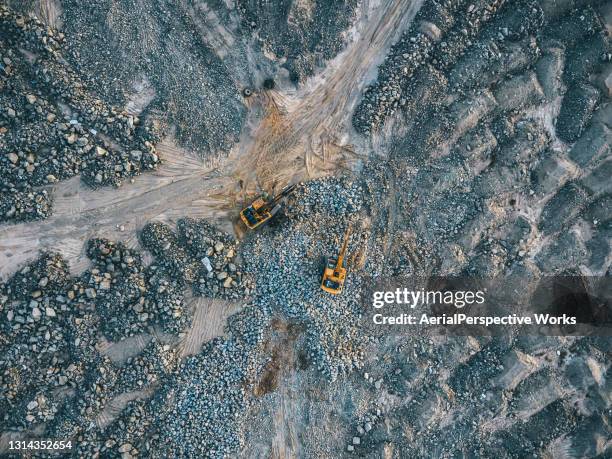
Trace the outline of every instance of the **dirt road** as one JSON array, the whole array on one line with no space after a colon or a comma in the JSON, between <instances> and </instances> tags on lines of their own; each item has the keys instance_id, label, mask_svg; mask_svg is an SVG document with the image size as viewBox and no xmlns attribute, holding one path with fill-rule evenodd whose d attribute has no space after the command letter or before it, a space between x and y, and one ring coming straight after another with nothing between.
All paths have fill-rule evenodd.
<instances>
[{"instance_id":1,"label":"dirt road","mask_svg":"<svg viewBox=\"0 0 612 459\"><path fill-rule=\"evenodd\" d=\"M210 218L218 225L230 230L240 204L259 188L279 187L289 183L322 176L350 166L367 152L366 145L356 145L350 120L353 109L367 83L373 79L377 67L388 48L412 19L421 4L420 0L385 0L364 3L346 49L330 62L324 70L291 94L270 91L255 96L251 104L260 105L265 115L257 119L254 114L238 143L220 164L207 165L188 152L176 147L170 138L157 146L164 163L158 171L141 176L117 189L89 190L76 178L56 185L52 191L55 198L54 213L48 220L0 227L0 278L4 279L41 250L59 251L69 260L72 271L78 272L88 265L83 252L84 243L89 237L100 236L125 241L132 246L137 243L137 231L149 220L172 222L182 216Z\"/></svg>"}]
</instances>

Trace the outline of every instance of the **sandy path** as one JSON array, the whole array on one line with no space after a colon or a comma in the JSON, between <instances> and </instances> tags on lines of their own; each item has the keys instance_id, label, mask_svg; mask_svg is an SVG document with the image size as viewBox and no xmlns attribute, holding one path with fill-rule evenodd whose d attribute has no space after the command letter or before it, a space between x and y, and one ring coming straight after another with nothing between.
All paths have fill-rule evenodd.
<instances>
[{"instance_id":1,"label":"sandy path","mask_svg":"<svg viewBox=\"0 0 612 459\"><path fill-rule=\"evenodd\" d=\"M388 48L412 19L422 0L383 0L379 3L366 2L353 32L353 40L325 69L292 94L268 93L257 96L251 103L263 105L267 114L260 120L249 120L256 126L244 130L240 141L221 164L206 165L168 140L157 146L164 163L158 171L141 176L117 189L107 188L95 191L84 187L77 178L56 185L52 190L55 200L54 214L48 220L0 227L0 278L5 279L25 262L35 257L41 249L60 251L68 260L74 273L81 271L88 265L83 253L84 241L96 235L137 244L137 231L148 221L153 219L172 222L182 215L206 218L226 229L231 228L241 202L259 188L269 188L328 174L349 166L359 157L347 144L349 135L354 138L350 119L355 105ZM241 191L240 180L245 186Z\"/></svg>"},{"instance_id":2,"label":"sandy path","mask_svg":"<svg viewBox=\"0 0 612 459\"><path fill-rule=\"evenodd\" d=\"M100 354L109 358L114 363L119 364L123 364L130 358L137 356L151 341L153 337L148 334L140 334L115 342L111 342L102 337L100 339L97 346L97 349Z\"/></svg>"},{"instance_id":3,"label":"sandy path","mask_svg":"<svg viewBox=\"0 0 612 459\"><path fill-rule=\"evenodd\" d=\"M133 391L120 394L107 403L101 411L96 415L96 422L99 429L104 429L110 425L125 408L130 401L147 398L153 393L153 388L148 388L146 389Z\"/></svg>"},{"instance_id":4,"label":"sandy path","mask_svg":"<svg viewBox=\"0 0 612 459\"><path fill-rule=\"evenodd\" d=\"M215 337L223 335L227 318L240 310L241 305L239 304L216 299L196 297L189 300L194 310L194 315L192 323L185 337L178 345L181 358L199 353L203 344Z\"/></svg>"}]
</instances>

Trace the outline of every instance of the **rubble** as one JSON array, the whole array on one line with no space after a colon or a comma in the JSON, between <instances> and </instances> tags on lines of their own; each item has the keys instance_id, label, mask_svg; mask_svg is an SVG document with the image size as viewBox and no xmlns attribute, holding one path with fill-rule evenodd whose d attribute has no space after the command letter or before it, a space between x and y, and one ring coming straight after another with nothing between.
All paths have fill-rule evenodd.
<instances>
[{"instance_id":1,"label":"rubble","mask_svg":"<svg viewBox=\"0 0 612 459\"><path fill-rule=\"evenodd\" d=\"M3 5L0 10L0 24L5 32L0 43L0 53L5 63L0 74L0 86L3 90L0 99L0 174L0 221L23 221L46 218L51 214L52 200L47 189L39 188L79 174L84 182L93 187L108 185L119 186L125 179L156 168L159 163L154 146L160 135L148 120L142 120L107 104L93 96L86 88L77 72L67 64L63 57L65 42L65 35L47 27L37 18L20 16ZM136 161L128 156L129 150L142 149L148 153ZM29 61L20 49L37 55L35 62Z\"/></svg>"},{"instance_id":2,"label":"rubble","mask_svg":"<svg viewBox=\"0 0 612 459\"><path fill-rule=\"evenodd\" d=\"M364 311L360 296L372 278L412 275L494 275L520 272L535 278L569 272L607 275L610 270L610 151L605 64L609 62L609 44L599 4L583 1L426 0L407 30L402 31L352 113L356 150L369 152L350 166L299 184L275 219L238 239L218 229L215 220L159 215L138 225L138 241L117 223L121 242L95 235L82 248L90 263L76 268L54 252L41 253L0 285L0 433L26 438L34 434L73 440L77 457L273 457L279 444L287 456L326 457L353 454L361 457L460 456L466 452L493 457L538 456L557 457L570 450L582 457L599 456L609 423L605 376L609 368L609 340L592 337L543 337L507 335L499 337L393 336L366 331L360 324ZM286 7L239 1L234 10L221 2L175 7L163 2L138 12L126 0L100 5L66 0L62 32L0 5L0 221L12 223L50 215L53 185L78 174L92 188L116 184L158 166L164 160L155 147L160 134L152 119L172 125L178 142L215 163L239 139L247 109L260 98L281 98L292 83L301 84L344 47L361 7L357 3L289 2ZM319 289L325 257L336 255L342 236L349 225L348 274L342 295L331 296ZM191 299L210 298L210 306L236 311L215 330L196 329ZM193 356L184 351L195 333L211 336ZM247 102L239 88L255 88Z\"/></svg>"},{"instance_id":3,"label":"rubble","mask_svg":"<svg viewBox=\"0 0 612 459\"><path fill-rule=\"evenodd\" d=\"M237 260L237 247L234 239L203 220L185 218L178 221L176 234L168 227L160 223L151 223L145 226L141 234L143 245L155 255L161 268L177 282L190 284L195 294L210 297L236 300L249 295L252 289L251 281L246 277Z\"/></svg>"}]
</instances>

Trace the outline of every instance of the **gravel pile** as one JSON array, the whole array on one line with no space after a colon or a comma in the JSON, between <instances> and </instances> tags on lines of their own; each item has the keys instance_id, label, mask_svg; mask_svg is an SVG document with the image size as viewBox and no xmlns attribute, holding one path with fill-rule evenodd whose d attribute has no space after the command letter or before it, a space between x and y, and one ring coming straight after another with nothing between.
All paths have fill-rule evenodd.
<instances>
[{"instance_id":1,"label":"gravel pile","mask_svg":"<svg viewBox=\"0 0 612 459\"><path fill-rule=\"evenodd\" d=\"M89 0L64 0L62 18L66 35L66 59L88 85L106 101L118 106L124 106L131 100L140 100L135 105L143 105L165 124L175 127L174 133L178 141L205 157L228 151L237 139L242 128L246 111L239 88L241 79L251 76L254 70L249 68L252 58L255 66L265 59L252 55L246 63L245 55L250 52L242 41L238 20L232 18L231 22L210 22L221 18L226 7L221 1L201 9L196 5L178 5L174 2L166 0L138 9L132 0L107 1ZM132 148L145 153L146 149Z\"/></svg>"},{"instance_id":2,"label":"gravel pile","mask_svg":"<svg viewBox=\"0 0 612 459\"><path fill-rule=\"evenodd\" d=\"M309 398L308 378L271 375L301 396L291 408L314 428L299 438L305 453L319 450L325 430L349 419L352 426L337 442L342 450L361 455L460 455L465 451L494 451L500 458L519 454L548 455L559 437L581 456L593 456L609 429L604 385L595 380L608 369L609 341L592 339L433 339L411 336L399 340L365 336L359 320L365 275L527 272L534 276L578 269L600 274L609 272L610 200L609 126L602 115L602 78L584 78L607 62L609 45L598 15L585 2L426 1L412 28L393 49L354 116L359 132L373 132L400 106L408 124L389 141L388 157L365 164L360 176L320 179L298 187L283 210L269 225L248 234L240 244L202 220L182 219L175 228L150 222L139 236L155 260L146 267L137 251L103 238L90 241L85 249L94 266L72 279L62 258L46 253L0 286L0 429L25 435L37 428L52 437L74 439L80 457L225 457L238 454L249 431L260 427L244 424L258 394L269 417L274 393L259 390L269 372L283 369L282 351L292 352L328 379L329 398ZM0 98L0 128L8 139L22 128L26 145L35 145L45 123L66 149L59 151L95 185L98 172L103 185L125 175L114 167L128 159L146 168L155 153L137 133L141 123L109 108L99 126L90 107L98 107L78 85L78 79L59 73L66 66L44 47L36 52L41 66L33 67L15 52L16 45L30 49L22 28L54 46L47 30L2 9L2 75L19 68L33 76L1 80L18 97ZM180 362L173 346L154 337L141 353L118 364L99 352L100 334L120 345L124 337L183 332L192 318L183 301L186 286L198 295L248 303L229 320L224 335L206 343L201 352ZM341 296L328 295L319 288L324 256L336 256L347 225L353 225L347 258L351 269ZM28 164L40 186L51 183L28 154L21 150L0 157L0 163L10 171L11 198L36 191L25 186ZM108 13L105 8L77 11L72 5L69 19L92 34L90 18ZM272 336L275 322L289 324L298 336L280 351ZM128 390L134 396L114 422L106 416ZM111 18L126 18L132 13L121 0ZM223 94L234 94L220 74L214 74ZM548 104L559 96L561 105L557 122ZM301 17L297 5L277 22ZM310 68L297 57L292 64L297 74ZM120 146L118 153L102 141L106 135ZM52 85L36 74L36 68L46 69ZM503 426L494 432L482 433L481 425ZM173 113L197 106L198 97ZM167 47L186 44L172 36ZM85 43L73 42L71 50L86 49ZM176 61L170 58L157 72L163 72ZM259 31L271 27L258 18ZM79 114L63 113L64 104ZM202 120L212 115L207 104ZM533 405L534 397L548 402Z\"/></svg>"},{"instance_id":3,"label":"gravel pile","mask_svg":"<svg viewBox=\"0 0 612 459\"><path fill-rule=\"evenodd\" d=\"M538 2L530 0L507 2L503 0L484 0L476 2L451 1L427 1L417 14L410 28L392 48L385 61L379 69L379 76L375 84L368 88L353 117L353 124L357 131L366 135L379 129L386 119L398 111L415 110L415 103L421 115L424 107L426 112L437 108L435 102L429 100L433 95L444 93L436 88L440 81L433 81L421 86L418 79L432 79L432 75L444 79L447 73L461 72L461 65L453 68L457 62L471 60L471 65L464 65L466 71L472 73L472 78L479 81L492 78L477 71L477 67L495 72L495 66L509 70L513 62L503 62L514 54L521 54L524 49L518 48L513 51L506 42L520 40L541 27L543 12ZM470 88L463 85L456 85L455 90L463 91ZM423 90L426 96L421 98Z\"/></svg>"},{"instance_id":4,"label":"gravel pile","mask_svg":"<svg viewBox=\"0 0 612 459\"><path fill-rule=\"evenodd\" d=\"M155 270L143 267L139 255L121 244L102 239L95 239L88 242L87 253L95 265L77 278L71 278L65 261L58 255L44 254L0 286L0 313L3 319L0 323L0 380L2 388L0 429L27 432L44 423L50 431L64 438L81 438L85 445L96 443L85 431L95 425L99 411L126 388L137 390L158 382L176 365L176 359L170 347L154 341L137 357L131 360L123 371L107 358L100 355L97 347L100 334L114 340L137 334L158 323L164 331L183 331L188 319L186 313L184 319L168 306L168 300L177 301L174 297L159 292ZM182 283L175 293L183 304ZM138 306L149 312L146 318L137 312Z\"/></svg>"},{"instance_id":5,"label":"gravel pile","mask_svg":"<svg viewBox=\"0 0 612 459\"><path fill-rule=\"evenodd\" d=\"M58 255L45 254L0 286L0 313L3 317L0 344L0 377L2 392L0 429L25 433L44 424L50 434L78 441L77 454L89 457L99 454L138 454L135 444L150 453L162 450L158 457L168 457L177 445L164 433L152 438L152 442L173 442L167 445L138 444L144 438L123 421L113 422L105 433L97 427L103 410L124 394L159 387L186 399L185 403L148 412L146 418L156 425L181 430L187 437L190 429L201 429L200 423L176 424L182 416L191 416L189 401L195 396L191 389L208 384L201 412L210 435L206 445L185 442L179 448L186 458L209 451L233 451L239 445L237 420L248 404L248 386L255 378L258 355L256 349L266 329L267 317L255 306L248 307L231 321L228 338L209 343L203 353L179 364L175 347L153 339L142 352L119 365L100 353L98 346L101 334L112 342L149 332L152 326L174 335L185 330L191 319L191 311L185 311L184 288L192 283L195 294L230 299L242 298L252 287L238 259L236 241L203 221L187 219L179 221L176 237L165 225L151 224L142 231L143 242L150 248L156 260L145 268L138 252L122 244L99 238L88 241L85 251L94 265L77 278L71 278L65 261ZM141 413L145 405L135 400L136 413Z\"/></svg>"},{"instance_id":6,"label":"gravel pile","mask_svg":"<svg viewBox=\"0 0 612 459\"><path fill-rule=\"evenodd\" d=\"M115 341L145 332L150 326L159 325L165 332L178 333L190 323L191 317L185 311L183 284L160 266L154 264L147 267L143 265L140 255L134 250L126 248L124 244L102 239L91 239L87 245L87 253L95 266L83 274L75 286L76 292L69 292L71 296L80 295L86 299L87 303L95 305L95 310L100 318L100 332L110 340Z\"/></svg>"},{"instance_id":7,"label":"gravel pile","mask_svg":"<svg viewBox=\"0 0 612 459\"><path fill-rule=\"evenodd\" d=\"M169 226L156 222L147 224L142 230L141 239L143 244L156 258L155 265L169 273L176 279L192 286L195 295L234 300L242 298L250 294L252 289L251 281L245 276L237 255L236 241L229 235L220 231L205 221L188 218L183 218L177 224L177 233L173 232Z\"/></svg>"},{"instance_id":8,"label":"gravel pile","mask_svg":"<svg viewBox=\"0 0 612 459\"><path fill-rule=\"evenodd\" d=\"M69 354L70 330L67 322L68 308L64 294L69 278L66 263L59 257L46 254L34 263L25 267L7 283L0 285L0 327L2 331L0 341L0 374L2 393L0 400L2 430L12 424L23 428L32 426L34 422L52 419L57 409L52 396L42 391L43 387L49 391L65 387L70 381L72 360Z\"/></svg>"},{"instance_id":9,"label":"gravel pile","mask_svg":"<svg viewBox=\"0 0 612 459\"><path fill-rule=\"evenodd\" d=\"M133 457L146 457L150 451L150 441L155 441L159 435L154 435L151 440L144 440L150 431L154 420L148 407L148 402L144 400L135 400L130 402L106 434L103 444L100 448L100 453L112 456L120 456L124 459L129 459Z\"/></svg>"},{"instance_id":10,"label":"gravel pile","mask_svg":"<svg viewBox=\"0 0 612 459\"><path fill-rule=\"evenodd\" d=\"M237 5L243 27L258 38L264 49L269 49L288 71L290 80L294 83L298 83L314 73L317 67L322 66L326 60L333 58L342 48L346 40L346 32L354 22L359 2L355 0L336 2L315 1L308 5L297 2L287 2L282 6L273 3L255 2L248 0L239 0Z\"/></svg>"},{"instance_id":11,"label":"gravel pile","mask_svg":"<svg viewBox=\"0 0 612 459\"><path fill-rule=\"evenodd\" d=\"M160 161L153 146L159 140L159 133L150 123L107 104L93 96L81 79L63 58L65 39L64 34L46 26L34 17L20 16L3 5L0 9L0 26L3 32L0 38L0 142L0 221L21 221L48 217L51 211L51 197L47 190L39 188L79 174L86 183L93 187L109 185L118 186L126 179L157 167Z\"/></svg>"},{"instance_id":12,"label":"gravel pile","mask_svg":"<svg viewBox=\"0 0 612 459\"><path fill-rule=\"evenodd\" d=\"M114 395L118 395L122 393L140 390L163 381L166 376L176 369L179 360L177 355L177 351L169 344L165 344L153 339L145 349L135 357L127 359L122 366L115 385L114 391Z\"/></svg>"},{"instance_id":13,"label":"gravel pile","mask_svg":"<svg viewBox=\"0 0 612 459\"><path fill-rule=\"evenodd\" d=\"M285 210L286 216L273 231L256 233L251 241L244 246L242 254L246 271L253 275L257 286L252 302L270 317L278 315L286 320L304 324L307 331L307 342L306 350L309 358L326 377L334 381L340 373L350 370L359 363L363 343L356 327L361 305L356 298L361 285L356 275L350 275L344 289L349 292L336 296L329 295L320 289L321 275L325 256L337 256L347 224L363 205L364 192L360 183L344 178L327 178L313 181L299 187L292 195L291 203ZM349 254L355 252L359 245L360 232L356 225L349 247Z\"/></svg>"},{"instance_id":14,"label":"gravel pile","mask_svg":"<svg viewBox=\"0 0 612 459\"><path fill-rule=\"evenodd\" d=\"M217 338L207 343L198 355L189 357L182 363L166 386L156 394L152 403L157 425L160 429L151 449L152 457L226 457L236 452L241 446L242 417L251 403L253 382L263 363L260 345L270 319L256 307L249 306L232 319L234 323L229 325L229 337Z\"/></svg>"},{"instance_id":15,"label":"gravel pile","mask_svg":"<svg viewBox=\"0 0 612 459\"><path fill-rule=\"evenodd\" d=\"M93 239L88 242L87 249L87 254L95 266L81 277L82 285L80 289L88 300L95 305L96 311L101 319L100 324L102 333L110 340L114 341L126 336L142 333L149 321L149 314L143 312L145 302L146 282L144 270L140 257L135 251L127 249L123 244L101 239Z\"/></svg>"}]
</instances>

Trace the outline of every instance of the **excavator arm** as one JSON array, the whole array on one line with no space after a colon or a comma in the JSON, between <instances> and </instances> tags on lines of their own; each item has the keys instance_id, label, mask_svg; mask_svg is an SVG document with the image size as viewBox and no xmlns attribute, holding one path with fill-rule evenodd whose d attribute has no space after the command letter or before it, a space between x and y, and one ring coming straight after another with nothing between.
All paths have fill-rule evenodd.
<instances>
[{"instance_id":1,"label":"excavator arm","mask_svg":"<svg viewBox=\"0 0 612 459\"><path fill-rule=\"evenodd\" d=\"M347 228L343 237L343 243L337 259L337 267L342 268L344 267L344 261L345 255L348 245L348 243L350 235L350 226Z\"/></svg>"}]
</instances>

